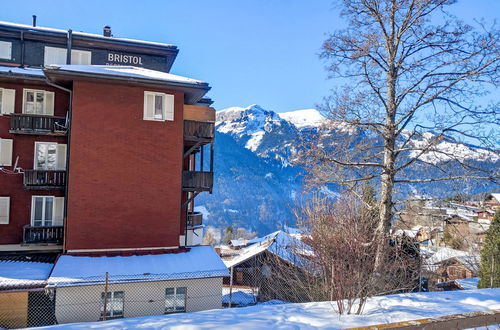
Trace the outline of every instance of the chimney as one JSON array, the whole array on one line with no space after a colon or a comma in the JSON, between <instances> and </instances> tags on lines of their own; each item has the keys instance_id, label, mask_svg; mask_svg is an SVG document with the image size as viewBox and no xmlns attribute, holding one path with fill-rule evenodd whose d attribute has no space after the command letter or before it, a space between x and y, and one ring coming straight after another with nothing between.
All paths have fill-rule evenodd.
<instances>
[{"instance_id":1,"label":"chimney","mask_svg":"<svg viewBox=\"0 0 500 330\"><path fill-rule=\"evenodd\" d=\"M104 26L103 31L103 36L107 37L111 37L112 36L111 31L111 27L109 26Z\"/></svg>"},{"instance_id":2,"label":"chimney","mask_svg":"<svg viewBox=\"0 0 500 330\"><path fill-rule=\"evenodd\" d=\"M36 22L37 16L36 15L32 15L32 26L35 27L36 27Z\"/></svg>"}]
</instances>

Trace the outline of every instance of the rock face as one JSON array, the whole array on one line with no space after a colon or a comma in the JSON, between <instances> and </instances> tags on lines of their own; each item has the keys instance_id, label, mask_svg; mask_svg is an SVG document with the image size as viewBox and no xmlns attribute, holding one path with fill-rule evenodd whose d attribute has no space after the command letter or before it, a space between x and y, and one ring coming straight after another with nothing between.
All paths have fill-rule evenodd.
<instances>
[{"instance_id":1,"label":"rock face","mask_svg":"<svg viewBox=\"0 0 500 330\"><path fill-rule=\"evenodd\" d=\"M246 108L232 107L217 112L215 147L215 175L213 195L202 193L196 199L196 206L205 213L204 223L221 229L227 226L242 227L262 235L281 228L285 225L295 226L294 210L307 198L302 193L303 183L302 179L303 169L291 162L302 138L317 133L317 128L326 120L316 109L309 109L283 113L278 113L267 110L258 105L252 105ZM485 150L447 140L443 140L437 147L459 155L465 160L498 171L499 158ZM453 187L439 183L406 186L398 192L402 195L418 192L438 196L448 196L454 194ZM412 168L408 175L422 177L437 171L433 166L423 165ZM470 193L490 191L499 187L486 183L473 183ZM427 163L434 164L449 160L441 153L430 153L424 156ZM339 124L337 132L357 135L358 139L364 137L363 133ZM334 195L330 188L323 191L330 195ZM423 138L430 138L433 133L426 133ZM418 145L423 140L413 140L414 145ZM411 153L404 157L413 157Z\"/></svg>"}]
</instances>

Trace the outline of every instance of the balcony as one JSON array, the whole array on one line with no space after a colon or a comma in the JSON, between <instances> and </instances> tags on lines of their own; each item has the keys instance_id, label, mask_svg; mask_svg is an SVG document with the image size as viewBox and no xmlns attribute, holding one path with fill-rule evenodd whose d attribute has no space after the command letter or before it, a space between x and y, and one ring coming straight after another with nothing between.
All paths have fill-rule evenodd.
<instances>
[{"instance_id":1,"label":"balcony","mask_svg":"<svg viewBox=\"0 0 500 330\"><path fill-rule=\"evenodd\" d=\"M30 190L64 190L66 183L66 171L62 170L24 170L24 188Z\"/></svg>"},{"instance_id":2,"label":"balcony","mask_svg":"<svg viewBox=\"0 0 500 330\"><path fill-rule=\"evenodd\" d=\"M183 191L212 191L213 183L213 172L197 171L183 171L182 176L182 181Z\"/></svg>"},{"instance_id":3,"label":"balcony","mask_svg":"<svg viewBox=\"0 0 500 330\"><path fill-rule=\"evenodd\" d=\"M43 115L21 114L11 114L10 133L15 134L44 135L61 135L63 136L67 134L66 123L66 117L59 117Z\"/></svg>"},{"instance_id":4,"label":"balcony","mask_svg":"<svg viewBox=\"0 0 500 330\"><path fill-rule=\"evenodd\" d=\"M188 228L193 227L201 226L202 224L202 220L203 218L202 213L198 212L189 212L187 218L187 222L186 224Z\"/></svg>"},{"instance_id":5,"label":"balcony","mask_svg":"<svg viewBox=\"0 0 500 330\"><path fill-rule=\"evenodd\" d=\"M184 141L197 142L201 141L202 142L209 143L213 140L214 136L215 128L215 124L212 122L195 121L189 120L184 120Z\"/></svg>"},{"instance_id":6,"label":"balcony","mask_svg":"<svg viewBox=\"0 0 500 330\"><path fill-rule=\"evenodd\" d=\"M23 228L23 244L63 244L64 228L63 226L39 226L37 227L29 225L25 225Z\"/></svg>"}]
</instances>

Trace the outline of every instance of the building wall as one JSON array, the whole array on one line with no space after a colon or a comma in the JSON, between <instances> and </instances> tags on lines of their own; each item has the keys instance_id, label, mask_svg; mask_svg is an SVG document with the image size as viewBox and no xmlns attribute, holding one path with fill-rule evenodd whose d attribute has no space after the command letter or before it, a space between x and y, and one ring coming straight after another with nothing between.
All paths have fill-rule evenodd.
<instances>
[{"instance_id":1,"label":"building wall","mask_svg":"<svg viewBox=\"0 0 500 330\"><path fill-rule=\"evenodd\" d=\"M175 287L187 287L186 312L193 312L221 308L222 284L222 277L217 278L195 279L185 280L110 284L108 291L124 291L124 317L132 317L165 314L165 289ZM95 285L91 286L61 287L56 289L56 316L58 323L87 322L98 321L100 317L101 305L101 295L104 290L104 285Z\"/></svg>"},{"instance_id":2,"label":"building wall","mask_svg":"<svg viewBox=\"0 0 500 330\"><path fill-rule=\"evenodd\" d=\"M10 217L9 224L0 224L0 244L19 244L22 240L22 226L30 224L31 208L31 195L37 195L64 196L64 192L60 190L54 191L47 190L41 191L23 189L23 175L19 174L13 175L0 172L0 196L10 196ZM10 116L6 115L0 115L0 138L4 138L13 139L13 144L12 165L14 165L17 156L19 158L18 167L25 169L33 169L34 153L35 142L40 141L66 143L67 139L65 136L25 135L17 135L9 133L10 125ZM12 89L16 89L15 102L15 113L22 113L23 95L23 89L37 89L51 91L55 92L55 96L54 115L64 117L68 109L69 97L67 93L44 84L40 85L32 82L8 82L0 81L0 88Z\"/></svg>"},{"instance_id":3,"label":"building wall","mask_svg":"<svg viewBox=\"0 0 500 330\"><path fill-rule=\"evenodd\" d=\"M20 292L0 292L0 327L11 328L19 328L27 326L28 313L28 291L24 291Z\"/></svg>"},{"instance_id":4,"label":"building wall","mask_svg":"<svg viewBox=\"0 0 500 330\"><path fill-rule=\"evenodd\" d=\"M179 243L180 228L181 181L183 142L183 93L164 90L96 82L74 81L73 108L71 128L66 246L67 251L86 249L111 249L165 247L177 247ZM174 121L143 121L144 90L175 94Z\"/></svg>"}]
</instances>

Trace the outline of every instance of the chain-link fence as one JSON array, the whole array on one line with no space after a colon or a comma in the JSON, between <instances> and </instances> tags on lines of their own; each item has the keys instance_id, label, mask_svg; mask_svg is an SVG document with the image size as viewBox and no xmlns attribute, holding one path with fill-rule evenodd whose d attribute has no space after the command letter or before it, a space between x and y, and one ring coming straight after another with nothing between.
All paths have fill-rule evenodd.
<instances>
[{"instance_id":1,"label":"chain-link fence","mask_svg":"<svg viewBox=\"0 0 500 330\"><path fill-rule=\"evenodd\" d=\"M50 280L44 287L35 287L28 281L24 282L14 281L10 283L2 282L4 290L0 290L0 327L9 328L107 320L118 318L167 314L185 312L193 312L212 309L222 308L223 291L222 287L223 277L208 273L204 274L192 273L172 274L168 276L151 274L144 274L120 276L104 274L100 277L85 278L77 280L60 278L54 281Z\"/></svg>"}]
</instances>

